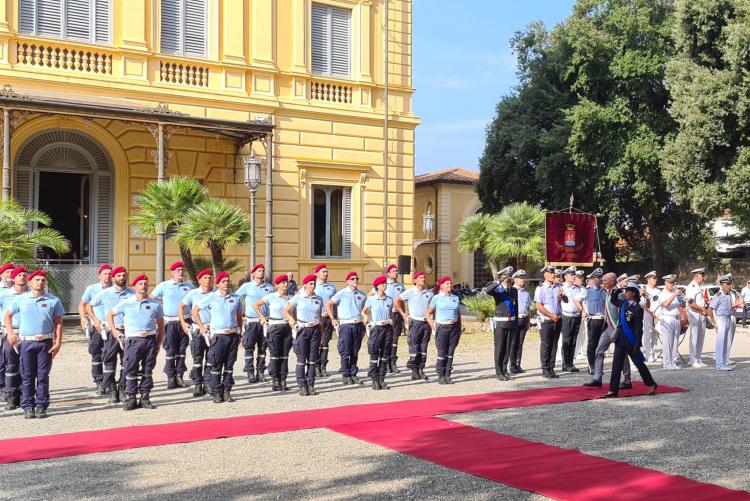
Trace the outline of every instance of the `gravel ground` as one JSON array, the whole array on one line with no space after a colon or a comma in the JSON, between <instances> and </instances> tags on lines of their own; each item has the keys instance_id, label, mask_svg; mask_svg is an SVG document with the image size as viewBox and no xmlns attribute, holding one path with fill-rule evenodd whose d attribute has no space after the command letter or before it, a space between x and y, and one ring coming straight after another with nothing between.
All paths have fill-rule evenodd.
<instances>
[{"instance_id":1,"label":"gravel ground","mask_svg":"<svg viewBox=\"0 0 750 501\"><path fill-rule=\"evenodd\" d=\"M163 493L190 499L204 499L212 495L232 499L322 498L333 499L373 498L442 499L461 497L467 499L542 499L536 496L323 430L237 438L5 465L0 490L0 499L23 497L33 499L103 498L142 499ZM748 384L746 372L750 366L750 330L738 330L733 354L739 365L735 372L721 373L711 369L688 369L677 372L653 370L657 382L689 388L690 392L649 398L596 401L458 415L453 420L556 445L735 488L750 489L750 475L743 469L748 462L746 425ZM531 371L505 384L494 380L491 337L487 334L464 335L457 353L453 387L437 385L434 376L429 383L413 383L407 371L389 378L390 391L375 392L367 388L343 387L336 376L318 381L319 396L303 398L293 393L282 395L270 392L270 385L250 385L238 379L235 403L216 405L205 399L193 399L190 389L166 390L160 355L152 401L160 407L156 411L139 410L127 414L93 395L84 336L72 327L66 330L66 342L52 372L52 403L48 420L24 420L18 412L0 412L0 437L5 438L204 418L268 413L354 404L576 384L586 381L587 376L566 374L556 381L542 380L538 370L538 338L527 335L523 365ZM403 338L399 362L403 365L408 357ZM713 334L708 334L705 347L712 352ZM434 345L429 354L429 364L435 364ZM338 369L336 355L328 369ZM363 346L359 362L368 360Z\"/></svg>"}]
</instances>

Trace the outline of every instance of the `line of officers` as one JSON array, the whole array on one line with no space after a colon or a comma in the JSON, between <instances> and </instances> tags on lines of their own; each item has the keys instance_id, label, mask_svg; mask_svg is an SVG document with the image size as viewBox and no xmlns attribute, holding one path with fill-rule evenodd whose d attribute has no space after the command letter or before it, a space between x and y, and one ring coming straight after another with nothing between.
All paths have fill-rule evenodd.
<instances>
[{"instance_id":1,"label":"line of officers","mask_svg":"<svg viewBox=\"0 0 750 501\"><path fill-rule=\"evenodd\" d=\"M302 289L295 295L288 294L289 276L279 274L270 285L264 279L264 264L256 264L250 272L251 278L234 291L229 274L205 269L197 274L198 287L184 280L184 264L178 261L169 266L171 277L150 290L148 277L143 273L129 280L125 266L102 265L98 270L99 280L86 288L79 306L80 324L86 334L91 362L91 374L99 395L108 395L110 404L122 403L123 409L156 408L150 399L157 356L163 348L168 389L185 387L187 347L191 347L192 367L189 374L195 398L209 394L215 403L232 402L233 375L241 344L244 349L244 372L249 383L265 382L268 368L272 391L288 391L289 353L293 347L296 355L295 377L300 396L316 395L315 378L328 376L329 346L334 330L338 335L341 380L344 385L364 385L357 375L359 354L365 335L370 358L368 374L374 390L387 390L386 374L400 372L397 365L398 340L408 325L409 362L412 380L429 380L424 371L430 338L435 334L437 351L436 369L439 384L452 384L453 357L461 335L460 299L452 293L452 277L440 278L436 293L426 288L424 272L413 273L414 286L407 290L398 280L398 266L389 265L384 276L376 277L370 290L360 288L360 278L355 271L346 275L346 286L338 291L328 280L328 268L322 263L302 280ZM62 345L62 307L59 299L47 291L46 275L41 269L32 273L11 263L0 267L0 303L5 331L0 369L7 410L23 409L26 418L44 418L49 404L49 379L53 359Z\"/></svg>"}]
</instances>

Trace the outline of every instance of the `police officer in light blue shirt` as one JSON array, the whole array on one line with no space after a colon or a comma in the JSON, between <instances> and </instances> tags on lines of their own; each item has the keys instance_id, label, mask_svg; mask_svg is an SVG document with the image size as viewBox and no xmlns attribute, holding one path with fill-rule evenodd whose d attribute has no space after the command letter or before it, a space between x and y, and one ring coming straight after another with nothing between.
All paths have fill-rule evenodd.
<instances>
[{"instance_id":1,"label":"police officer in light blue shirt","mask_svg":"<svg viewBox=\"0 0 750 501\"><path fill-rule=\"evenodd\" d=\"M170 265L171 279L160 283L152 290L151 297L162 301L164 311L165 331L164 343L165 355L164 371L168 379L167 389L172 389L186 386L183 377L187 370L186 363L187 348L190 342L189 333L183 329L179 313L183 298L195 286L183 280L184 270L184 262L178 261ZM183 314L189 314L189 311L183 311Z\"/></svg>"},{"instance_id":2,"label":"police officer in light blue shirt","mask_svg":"<svg viewBox=\"0 0 750 501\"><path fill-rule=\"evenodd\" d=\"M577 338L581 321L581 314L582 306L578 298L581 293L582 288L575 284L575 275L577 270L573 265L563 270L564 283L562 287L562 294L568 300L561 302L561 309L562 317L561 321L562 359L562 372L571 372L575 373L580 371L574 364L574 356Z\"/></svg>"},{"instance_id":3,"label":"police officer in light blue shirt","mask_svg":"<svg viewBox=\"0 0 750 501\"><path fill-rule=\"evenodd\" d=\"M47 418L46 411L49 404L49 376L53 359L61 349L62 335L62 318L64 310L58 298L46 292L46 275L44 271L38 270L28 276L30 291L17 297L10 308L5 312L4 322L8 331L8 340L11 345L16 345L20 341L19 354L21 369L22 393L21 406L24 410L25 418ZM12 322L13 315L18 315L19 321L18 334L13 333Z\"/></svg>"},{"instance_id":4,"label":"police officer in light blue shirt","mask_svg":"<svg viewBox=\"0 0 750 501\"><path fill-rule=\"evenodd\" d=\"M87 287L84 292L81 300L79 304L79 317L82 328L87 337L88 343L88 350L91 357L91 373L93 381L97 385L97 389L100 394L106 393L106 387L101 385L103 373L102 353L104 342L99 331L95 328L93 323L86 314L86 305L91 302L96 295L105 289L111 287L112 283L112 266L109 264L105 264L99 267L98 273L99 281ZM104 318L104 312L100 310L96 313L100 314L100 318Z\"/></svg>"},{"instance_id":5,"label":"police officer in light blue shirt","mask_svg":"<svg viewBox=\"0 0 750 501\"><path fill-rule=\"evenodd\" d=\"M303 278L301 283L302 287L298 294L292 297L285 308L284 315L292 329L293 337L293 345L297 361L295 374L301 396L311 396L318 395L314 387L320 349L320 342L323 335L321 321L322 316L323 300L314 293L317 278L313 273Z\"/></svg>"},{"instance_id":6,"label":"police officer in light blue shirt","mask_svg":"<svg viewBox=\"0 0 750 501\"><path fill-rule=\"evenodd\" d=\"M4 386L6 402L5 410L16 410L20 405L21 394L20 361L19 354L12 344L8 342L8 335L10 331L4 321L6 335L2 343L3 359L5 363ZM28 291L27 278L28 273L23 266L17 266L12 270L10 277L13 281L13 287L0 289L0 310L3 314L9 310L16 298ZM18 329L20 320L17 314L12 316L12 329Z\"/></svg>"},{"instance_id":7,"label":"police officer in light blue shirt","mask_svg":"<svg viewBox=\"0 0 750 501\"><path fill-rule=\"evenodd\" d=\"M593 376L596 354L596 349L600 339L607 327L605 316L605 310L608 293L601 286L601 281L603 274L602 268L597 268L587 276L590 285L580 293L579 300L581 301L586 317L588 338L586 351L588 364L588 373Z\"/></svg>"},{"instance_id":8,"label":"police officer in light blue shirt","mask_svg":"<svg viewBox=\"0 0 750 501\"><path fill-rule=\"evenodd\" d=\"M367 297L358 287L360 278L357 273L352 271L346 277L347 287L340 290L326 303L326 310L339 334L338 349L341 359L341 367L342 381L343 385L356 384L362 384L357 376L357 368L358 355L365 331L361 312ZM332 310L336 305L336 313Z\"/></svg>"},{"instance_id":9,"label":"police officer in light blue shirt","mask_svg":"<svg viewBox=\"0 0 750 501\"><path fill-rule=\"evenodd\" d=\"M292 331L287 319L285 318L284 313L291 297L288 293L289 278L285 273L276 277L274 281L276 292L268 294L253 304L255 311L259 316L264 327L270 355L269 374L272 379L272 391L288 391L286 380L288 373L288 358L293 342Z\"/></svg>"},{"instance_id":10,"label":"police officer in light blue shirt","mask_svg":"<svg viewBox=\"0 0 750 501\"><path fill-rule=\"evenodd\" d=\"M123 348L120 336L124 334L123 315L114 315L114 326L116 330L110 331L107 321L107 314L118 304L123 300L136 294L133 288L127 287L127 269L121 265L112 269L113 285L97 294L85 307L89 317L92 321L97 332L101 335L104 342L102 353L102 359L104 367L101 385L109 394L109 403L114 404L120 402L120 393L125 391L125 379L123 375ZM115 378L119 358L121 368L119 378Z\"/></svg>"},{"instance_id":11,"label":"police officer in light blue shirt","mask_svg":"<svg viewBox=\"0 0 750 501\"><path fill-rule=\"evenodd\" d=\"M410 357L407 366L412 372L412 380L429 380L424 371L429 343L432 331L426 320L426 313L433 295L432 291L427 289L425 284L426 280L424 272L418 270L411 276L415 286L403 292L395 298L395 305L404 322L408 327L408 345ZM404 309L405 302L408 307L408 318Z\"/></svg>"},{"instance_id":12,"label":"police officer in light blue shirt","mask_svg":"<svg viewBox=\"0 0 750 501\"><path fill-rule=\"evenodd\" d=\"M126 381L125 390L126 394L125 411L131 411L137 408L156 409L150 401L150 392L153 387L153 372L160 347L164 337L164 317L162 304L148 296L148 278L144 273L135 277L131 283L135 294L123 300L107 313L107 321L112 333L116 333L115 316L121 314L124 326L123 345L123 369ZM136 393L140 393L140 400L136 402Z\"/></svg>"},{"instance_id":13,"label":"police officer in light blue shirt","mask_svg":"<svg viewBox=\"0 0 750 501\"><path fill-rule=\"evenodd\" d=\"M14 284L14 283L10 276L15 266L12 262L3 264L0 268L0 289L7 288L11 288Z\"/></svg>"},{"instance_id":14,"label":"police officer in light blue shirt","mask_svg":"<svg viewBox=\"0 0 750 501\"><path fill-rule=\"evenodd\" d=\"M716 369L722 371L729 371L733 370L732 363L730 356L731 347L736 327L733 315L734 308L744 307L744 302L742 297L737 295L732 289L732 273L719 277L719 282L721 290L712 297L709 307L709 314L713 317L716 328Z\"/></svg>"},{"instance_id":15,"label":"police officer in light blue shirt","mask_svg":"<svg viewBox=\"0 0 750 501\"><path fill-rule=\"evenodd\" d=\"M251 270L251 280L243 284L235 293L244 300L244 329L241 342L245 352L243 372L245 372L249 383L264 382L265 380L267 342L264 334L264 329L260 322L260 318L253 307L258 300L275 291L274 286L264 281L265 269L263 263L258 263ZM264 315L268 315L268 308L264 305L260 308Z\"/></svg>"},{"instance_id":16,"label":"police officer in light blue shirt","mask_svg":"<svg viewBox=\"0 0 750 501\"><path fill-rule=\"evenodd\" d=\"M376 292L368 297L363 308L363 318L367 325L366 330L368 334L368 349L370 360L368 375L372 380L372 390L379 390L390 389L385 382L385 378L388 368L390 339L393 335L392 324L393 299L387 295L387 276L378 276L372 284Z\"/></svg>"},{"instance_id":17,"label":"police officer in light blue shirt","mask_svg":"<svg viewBox=\"0 0 750 501\"><path fill-rule=\"evenodd\" d=\"M323 335L320 345L320 353L316 370L316 375L323 377L329 376L326 369L329 358L329 344L334 331L333 325L324 306L322 318L322 327ZM318 264L313 270L316 276L315 294L322 299L324 305L337 293L336 286L327 281L329 273L326 264Z\"/></svg>"},{"instance_id":18,"label":"police officer in light blue shirt","mask_svg":"<svg viewBox=\"0 0 750 501\"><path fill-rule=\"evenodd\" d=\"M531 302L531 298L528 292L525 288L526 278L526 272L522 269L518 269L511 277L513 281L513 287L517 292L517 333L513 338L510 348L510 372L516 374L525 372L521 366L523 346L530 321L529 317Z\"/></svg>"},{"instance_id":19,"label":"police officer in light blue shirt","mask_svg":"<svg viewBox=\"0 0 750 501\"><path fill-rule=\"evenodd\" d=\"M403 331L405 323L403 318L398 312L395 306L396 298L405 291L404 285L398 282L398 267L394 264L388 264L385 275L387 279L386 288L386 295L392 299L394 303L394 307L391 315L393 335L392 340L390 344L388 358L389 358L387 370L388 373L400 373L397 365L398 341ZM374 295L375 288L370 292Z\"/></svg>"},{"instance_id":20,"label":"police officer in light blue shirt","mask_svg":"<svg viewBox=\"0 0 750 501\"><path fill-rule=\"evenodd\" d=\"M562 288L555 281L555 269L551 266L547 266L542 269L544 280L536 289L534 300L540 324L540 353L542 376L546 378L559 378L554 370L554 355L557 350L557 346L562 326L561 317L561 308Z\"/></svg>"},{"instance_id":21,"label":"police officer in light blue shirt","mask_svg":"<svg viewBox=\"0 0 750 501\"><path fill-rule=\"evenodd\" d=\"M203 301L207 296L213 292L213 270L205 269L198 272L197 277L199 287L191 290L182 300L182 306L178 309L183 330L191 334L191 350L193 361L190 377L194 384L193 397L199 397L208 394L207 376L210 369L207 356L209 348L207 338L201 334L197 324L193 324L190 314L193 307ZM210 312L207 308L198 312L203 325L210 325ZM185 310L190 312L186 315Z\"/></svg>"},{"instance_id":22,"label":"police officer in light blue shirt","mask_svg":"<svg viewBox=\"0 0 750 501\"><path fill-rule=\"evenodd\" d=\"M454 354L459 342L461 333L460 310L460 302L458 297L452 293L452 280L450 276L445 276L438 281L439 293L432 297L426 314L429 322L435 334L437 353L436 368L439 384L453 384L451 377Z\"/></svg>"}]
</instances>

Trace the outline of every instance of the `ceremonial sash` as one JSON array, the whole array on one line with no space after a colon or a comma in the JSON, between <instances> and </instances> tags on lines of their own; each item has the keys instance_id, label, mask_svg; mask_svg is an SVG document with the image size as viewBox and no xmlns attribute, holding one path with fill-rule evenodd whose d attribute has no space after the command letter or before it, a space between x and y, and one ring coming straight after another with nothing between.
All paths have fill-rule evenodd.
<instances>
[{"instance_id":1,"label":"ceremonial sash","mask_svg":"<svg viewBox=\"0 0 750 501\"><path fill-rule=\"evenodd\" d=\"M633 346L637 353L633 360L638 364L644 362L645 358L642 352L638 349L637 342L634 334L632 330L628 324L625 317L625 308L627 304L626 302L620 309L619 320L623 330L628 340Z\"/></svg>"},{"instance_id":2,"label":"ceremonial sash","mask_svg":"<svg viewBox=\"0 0 750 501\"><path fill-rule=\"evenodd\" d=\"M611 327L613 332L616 332L617 325L619 320L617 314L617 308L611 301L611 297L608 291L605 301L605 314L608 325Z\"/></svg>"},{"instance_id":3,"label":"ceremonial sash","mask_svg":"<svg viewBox=\"0 0 750 501\"><path fill-rule=\"evenodd\" d=\"M501 298L506 305L510 313L510 317L515 317L517 312L515 308L512 303L511 299L505 289L498 286L499 293Z\"/></svg>"}]
</instances>

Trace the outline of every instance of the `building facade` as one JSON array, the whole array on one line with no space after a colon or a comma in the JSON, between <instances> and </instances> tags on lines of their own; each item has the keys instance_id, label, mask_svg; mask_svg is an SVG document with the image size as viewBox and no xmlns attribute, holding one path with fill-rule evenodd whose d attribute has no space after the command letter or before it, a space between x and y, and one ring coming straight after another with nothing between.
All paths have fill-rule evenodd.
<instances>
[{"instance_id":1,"label":"building facade","mask_svg":"<svg viewBox=\"0 0 750 501\"><path fill-rule=\"evenodd\" d=\"M455 283L466 282L471 288L483 286L488 280L489 275L482 253L466 254L458 252L456 240L461 222L478 212L481 205L475 190L475 184L479 178L478 173L458 168L452 168L428 173L415 177L415 188L413 253L415 266L426 273L428 283L433 284L440 276L451 275ZM425 218L432 223L425 224Z\"/></svg>"},{"instance_id":2,"label":"building facade","mask_svg":"<svg viewBox=\"0 0 750 501\"><path fill-rule=\"evenodd\" d=\"M334 281L353 268L369 278L380 272L384 262L412 249L414 131L418 121L412 111L411 42L412 0L0 0L0 106L3 110L4 146L3 195L16 197L23 205L47 211L74 247L59 265L79 269L105 262L125 263L131 271L156 273L159 239L144 236L127 221L137 210L138 192L160 176L188 175L201 181L210 192L248 210L250 193L244 185L241 155L252 151L265 160L257 201L258 261L272 263L273 273L292 271L304 273L318 262L328 263ZM250 266L249 247L229 249L227 254ZM178 248L166 240L165 262L179 258ZM386 95L388 99L388 141L385 136ZM386 50L389 79L385 86ZM388 144L387 167L383 153Z\"/></svg>"}]
</instances>

